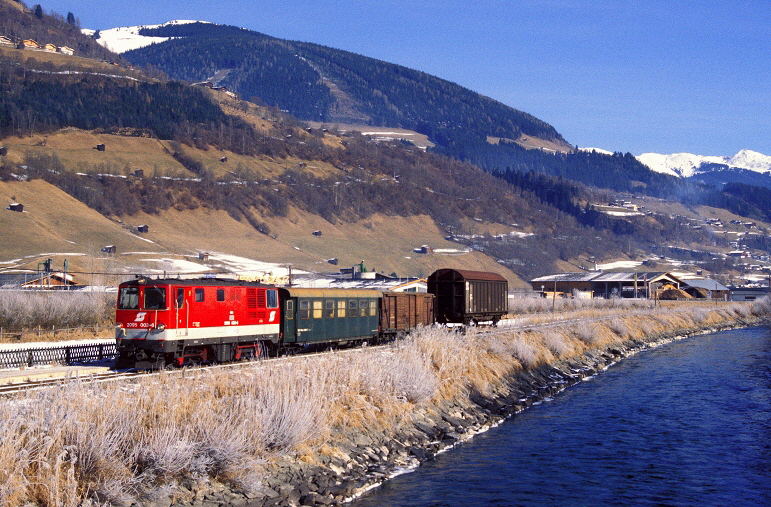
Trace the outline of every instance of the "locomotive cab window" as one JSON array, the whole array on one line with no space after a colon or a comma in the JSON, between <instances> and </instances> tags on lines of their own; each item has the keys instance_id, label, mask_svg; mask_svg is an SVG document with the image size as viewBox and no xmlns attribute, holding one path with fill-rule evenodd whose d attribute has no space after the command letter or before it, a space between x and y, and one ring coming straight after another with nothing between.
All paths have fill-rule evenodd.
<instances>
[{"instance_id":1,"label":"locomotive cab window","mask_svg":"<svg viewBox=\"0 0 771 507\"><path fill-rule=\"evenodd\" d=\"M183 308L184 306L184 293L185 289L183 288L177 288L176 297L176 307L179 308Z\"/></svg>"},{"instance_id":2,"label":"locomotive cab window","mask_svg":"<svg viewBox=\"0 0 771 507\"><path fill-rule=\"evenodd\" d=\"M278 308L279 305L278 300L278 290L267 290L266 293L267 298L267 302L266 306L270 309Z\"/></svg>"},{"instance_id":3,"label":"locomotive cab window","mask_svg":"<svg viewBox=\"0 0 771 507\"><path fill-rule=\"evenodd\" d=\"M204 300L204 289L202 288L196 288L195 291L195 301L198 302L203 302Z\"/></svg>"},{"instance_id":4,"label":"locomotive cab window","mask_svg":"<svg viewBox=\"0 0 771 507\"><path fill-rule=\"evenodd\" d=\"M166 289L161 287L146 287L144 290L144 309L166 309Z\"/></svg>"},{"instance_id":5,"label":"locomotive cab window","mask_svg":"<svg viewBox=\"0 0 771 507\"><path fill-rule=\"evenodd\" d=\"M219 302L225 301L226 299L225 294L225 290L223 289L217 289L216 294L216 300Z\"/></svg>"},{"instance_id":6,"label":"locomotive cab window","mask_svg":"<svg viewBox=\"0 0 771 507\"><path fill-rule=\"evenodd\" d=\"M139 287L124 287L120 289L120 293L118 301L118 309L139 309Z\"/></svg>"}]
</instances>

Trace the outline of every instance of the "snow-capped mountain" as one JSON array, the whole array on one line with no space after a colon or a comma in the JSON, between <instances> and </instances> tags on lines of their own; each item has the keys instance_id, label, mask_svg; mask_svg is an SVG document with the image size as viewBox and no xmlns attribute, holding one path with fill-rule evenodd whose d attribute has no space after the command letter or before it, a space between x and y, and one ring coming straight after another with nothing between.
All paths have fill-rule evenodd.
<instances>
[{"instance_id":1,"label":"snow-capped mountain","mask_svg":"<svg viewBox=\"0 0 771 507\"><path fill-rule=\"evenodd\" d=\"M666 155L653 153L646 153L635 157L642 163L654 171L681 177L691 177L698 174L720 170L747 170L766 175L771 174L771 156L749 150L742 150L732 157L718 156L707 156L684 153Z\"/></svg>"},{"instance_id":2,"label":"snow-capped mountain","mask_svg":"<svg viewBox=\"0 0 771 507\"><path fill-rule=\"evenodd\" d=\"M169 37L163 37L145 36L138 33L143 29L150 29L163 27L171 25L178 25L194 23L209 23L204 21L186 20L176 20L161 24L124 27L120 27L99 31L97 42L104 47L116 53L123 53L134 49L138 49L155 43L164 42L170 39ZM81 29L82 33L89 36L93 36L97 31L90 29Z\"/></svg>"}]
</instances>

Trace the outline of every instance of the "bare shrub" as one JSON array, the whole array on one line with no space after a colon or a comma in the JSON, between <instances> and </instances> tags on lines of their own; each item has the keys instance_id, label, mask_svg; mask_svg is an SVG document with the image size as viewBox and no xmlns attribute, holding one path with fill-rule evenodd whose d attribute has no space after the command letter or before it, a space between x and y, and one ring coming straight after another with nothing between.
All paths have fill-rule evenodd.
<instances>
[{"instance_id":1,"label":"bare shrub","mask_svg":"<svg viewBox=\"0 0 771 507\"><path fill-rule=\"evenodd\" d=\"M572 351L572 347L566 341L565 337L559 332L547 332L544 337L544 344L554 356L558 358L566 356Z\"/></svg>"},{"instance_id":2,"label":"bare shrub","mask_svg":"<svg viewBox=\"0 0 771 507\"><path fill-rule=\"evenodd\" d=\"M753 313L751 305L743 304L737 304L732 306L732 310L737 317L742 318L746 318L751 317Z\"/></svg>"},{"instance_id":3,"label":"bare shrub","mask_svg":"<svg viewBox=\"0 0 771 507\"><path fill-rule=\"evenodd\" d=\"M419 404L427 401L434 396L438 388L438 382L437 377L433 374L424 360L420 357L409 353L409 351L404 351L397 356L397 360L385 371L390 371L389 380L398 396L402 396L408 401L412 403Z\"/></svg>"},{"instance_id":4,"label":"bare shrub","mask_svg":"<svg viewBox=\"0 0 771 507\"><path fill-rule=\"evenodd\" d=\"M458 378L470 367L469 363L473 360L472 349L469 344L474 341L473 330L466 334L440 328L424 327L410 334L405 341L405 348L411 349L424 358L430 366L439 382L454 378Z\"/></svg>"},{"instance_id":5,"label":"bare shrub","mask_svg":"<svg viewBox=\"0 0 771 507\"><path fill-rule=\"evenodd\" d=\"M590 323L583 322L572 327L571 330L576 337L587 345L596 345L600 340L600 335L596 326Z\"/></svg>"},{"instance_id":6,"label":"bare shrub","mask_svg":"<svg viewBox=\"0 0 771 507\"><path fill-rule=\"evenodd\" d=\"M709 317L709 311L705 309L699 308L691 310L690 315L693 321L697 324L701 324L707 321Z\"/></svg>"},{"instance_id":7,"label":"bare shrub","mask_svg":"<svg viewBox=\"0 0 771 507\"><path fill-rule=\"evenodd\" d=\"M324 391L324 384L314 385L312 377L292 374L281 374L271 369L267 369L261 375L253 376L251 393L254 398L254 405L247 403L243 406L250 408L247 414L256 420L259 428L260 440L266 449L274 451L285 451L319 435L319 428L323 428L324 415L317 394Z\"/></svg>"},{"instance_id":8,"label":"bare shrub","mask_svg":"<svg viewBox=\"0 0 771 507\"><path fill-rule=\"evenodd\" d=\"M758 316L767 316L771 315L771 296L766 296L753 302L751 306L751 310L753 315Z\"/></svg>"},{"instance_id":9,"label":"bare shrub","mask_svg":"<svg viewBox=\"0 0 771 507\"><path fill-rule=\"evenodd\" d=\"M526 333L515 333L508 342L512 356L518 360L522 364L523 368L528 369L537 365L539 361L539 353L537 347L527 339Z\"/></svg>"},{"instance_id":10,"label":"bare shrub","mask_svg":"<svg viewBox=\"0 0 771 507\"><path fill-rule=\"evenodd\" d=\"M627 337L630 333L629 329L626 323L622 319L618 318L614 318L605 324L608 328L621 338Z\"/></svg>"},{"instance_id":11,"label":"bare shrub","mask_svg":"<svg viewBox=\"0 0 771 507\"><path fill-rule=\"evenodd\" d=\"M659 334L661 330L657 323L646 318L642 318L640 319L636 319L634 325L639 334L643 336L651 336Z\"/></svg>"},{"instance_id":12,"label":"bare shrub","mask_svg":"<svg viewBox=\"0 0 771 507\"><path fill-rule=\"evenodd\" d=\"M19 447L20 443L26 441L28 432L21 419L13 408L8 405L3 405L0 409L0 439L3 443L0 447L0 506L23 505L28 497L27 492L29 485L29 480L25 474L25 470L30 466L30 452Z\"/></svg>"}]
</instances>

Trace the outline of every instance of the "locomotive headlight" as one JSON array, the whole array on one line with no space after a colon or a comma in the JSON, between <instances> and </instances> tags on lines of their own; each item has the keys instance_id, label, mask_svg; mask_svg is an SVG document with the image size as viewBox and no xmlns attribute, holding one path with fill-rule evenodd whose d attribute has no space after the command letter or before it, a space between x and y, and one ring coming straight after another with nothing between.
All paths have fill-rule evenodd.
<instances>
[{"instance_id":1,"label":"locomotive headlight","mask_svg":"<svg viewBox=\"0 0 771 507\"><path fill-rule=\"evenodd\" d=\"M165 330L166 328L165 324L161 323L159 323L156 329L161 332Z\"/></svg>"}]
</instances>

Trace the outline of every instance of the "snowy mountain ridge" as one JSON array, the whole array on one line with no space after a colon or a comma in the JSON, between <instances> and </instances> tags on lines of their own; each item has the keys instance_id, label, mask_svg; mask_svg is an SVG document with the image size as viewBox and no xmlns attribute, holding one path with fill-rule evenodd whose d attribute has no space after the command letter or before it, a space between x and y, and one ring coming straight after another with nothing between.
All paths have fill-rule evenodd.
<instances>
[{"instance_id":1,"label":"snowy mountain ridge","mask_svg":"<svg viewBox=\"0 0 771 507\"><path fill-rule=\"evenodd\" d=\"M708 156L685 153L679 153L667 155L654 153L645 153L635 157L642 163L652 170L657 172L687 178L705 172L702 166L713 164L723 166L727 169L740 169L752 171L763 174L771 174L771 156L750 150L741 150L732 157L720 156Z\"/></svg>"}]
</instances>

